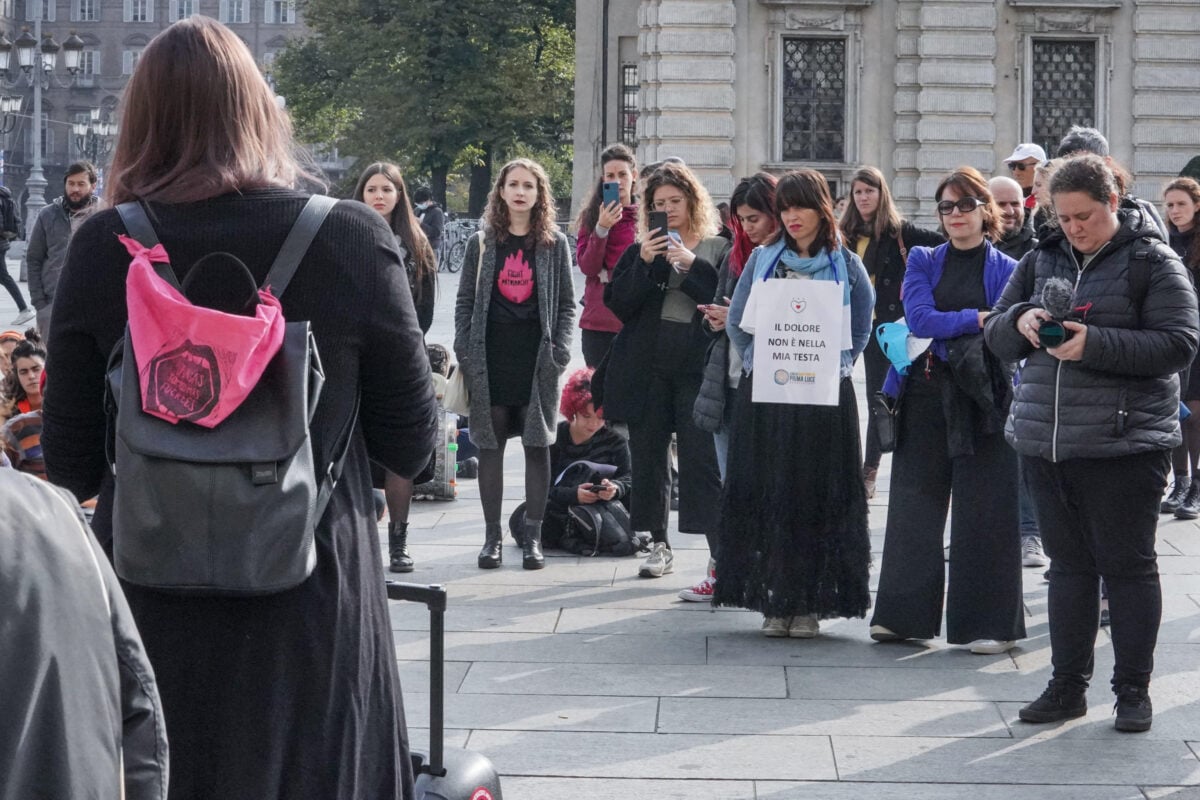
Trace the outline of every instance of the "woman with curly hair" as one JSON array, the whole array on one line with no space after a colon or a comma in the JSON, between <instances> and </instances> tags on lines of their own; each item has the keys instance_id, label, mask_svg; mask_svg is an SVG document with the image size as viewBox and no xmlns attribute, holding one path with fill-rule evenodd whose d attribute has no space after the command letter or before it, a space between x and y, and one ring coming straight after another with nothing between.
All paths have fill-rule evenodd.
<instances>
[{"instance_id":1,"label":"woman with curly hair","mask_svg":"<svg viewBox=\"0 0 1200 800\"><path fill-rule=\"evenodd\" d=\"M898 428L879 587L869 635L878 642L934 638L941 630L944 602L948 643L966 645L976 654L1005 653L1026 635L1022 602L1016 454L1003 438L1011 377L984 348L982 333L989 311L998 300L1017 263L991 245L1001 234L1001 213L983 177L973 168L961 167L942 179L936 190L937 211L950 241L936 248L916 248L911 252L903 286L905 319L913 335L933 341L911 366L899 389ZM952 498L949 567L943 557L943 535ZM895 396L893 372L884 390Z\"/></svg>"},{"instance_id":2,"label":"woman with curly hair","mask_svg":"<svg viewBox=\"0 0 1200 800\"><path fill-rule=\"evenodd\" d=\"M395 236L422 334L427 334L432 322L437 286L437 272L434 252L413 212L404 180L398 166L385 162L375 162L366 168L360 177L353 197L371 207L385 219ZM396 573L413 572L414 563L407 546L408 520L413 496L414 480L373 467L373 481L377 490L382 483L389 518L388 527L389 571Z\"/></svg>"},{"instance_id":3,"label":"woman with curly hair","mask_svg":"<svg viewBox=\"0 0 1200 800\"><path fill-rule=\"evenodd\" d=\"M698 307L711 303L717 288L717 268L731 244L717 235L717 215L708 193L690 169L681 163L665 162L646 178L642 207L642 242L630 246L620 258L604 300L624 326L611 346L604 386L604 410L608 419L628 423L633 467L632 530L650 532L653 542L651 553L638 571L641 577L656 578L673 571L673 559L667 535L670 491L669 450L672 432L677 435L679 462L679 532L713 534L721 488L713 437L694 423L691 415L701 385L709 337L702 325L704 317ZM651 212L665 213L666 226L647 231Z\"/></svg>"},{"instance_id":4,"label":"woman with curly hair","mask_svg":"<svg viewBox=\"0 0 1200 800\"><path fill-rule=\"evenodd\" d=\"M489 570L502 564L503 455L507 439L520 435L525 451L526 518L521 542L524 569L544 568L541 546L541 529L550 481L550 446L554 433L561 375L569 362L575 307L568 241L555 225L555 205L545 170L533 160L515 159L502 167L489 198L484 217L485 230L468 241L456 304L454 351L469 388L472 440L480 447L479 486L485 521L485 543L478 557L478 567Z\"/></svg>"}]
</instances>

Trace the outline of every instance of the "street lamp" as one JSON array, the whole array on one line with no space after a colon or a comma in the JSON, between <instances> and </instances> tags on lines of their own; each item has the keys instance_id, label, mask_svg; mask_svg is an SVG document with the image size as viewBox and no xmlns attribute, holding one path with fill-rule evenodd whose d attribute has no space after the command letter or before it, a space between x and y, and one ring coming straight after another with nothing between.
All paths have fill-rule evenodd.
<instances>
[{"instance_id":1,"label":"street lamp","mask_svg":"<svg viewBox=\"0 0 1200 800\"><path fill-rule=\"evenodd\" d=\"M48 33L43 38L41 29L43 3L34 1L35 15L33 33L26 26L15 42L9 41L6 36L0 35L0 84L10 88L31 85L33 100L31 128L32 146L32 160L26 186L28 193L25 210L27 220L33 220L45 204L44 191L47 183L43 174L42 155L42 128L41 93L53 83L64 88L74 83L80 71L82 53L86 44L73 31L61 45ZM10 133L15 126L21 98L3 97L0 101L0 110L5 116L0 130ZM63 53L64 67L69 76L65 82L55 75L59 52ZM13 49L16 51L19 73L13 80L8 77Z\"/></svg>"},{"instance_id":2,"label":"street lamp","mask_svg":"<svg viewBox=\"0 0 1200 800\"><path fill-rule=\"evenodd\" d=\"M117 132L117 124L101 119L102 109L98 107L92 107L89 112L89 120L85 122L76 122L71 126L77 148L89 161L98 166L101 158L111 152ZM2 100L0 100L0 108L2 108Z\"/></svg>"}]
</instances>

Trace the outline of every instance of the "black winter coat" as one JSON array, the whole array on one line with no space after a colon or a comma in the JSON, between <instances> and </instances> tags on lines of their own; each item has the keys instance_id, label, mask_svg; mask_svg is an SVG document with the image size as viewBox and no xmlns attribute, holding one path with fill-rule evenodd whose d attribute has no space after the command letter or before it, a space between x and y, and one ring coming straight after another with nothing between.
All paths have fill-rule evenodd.
<instances>
[{"instance_id":1,"label":"black winter coat","mask_svg":"<svg viewBox=\"0 0 1200 800\"><path fill-rule=\"evenodd\" d=\"M703 430L715 433L723 422L728 384L730 340L724 329L715 332L703 325L711 338L705 364L702 383L695 402L693 412L693 422ZM718 270L718 288L712 303L725 305L724 297L732 297L738 278L731 274L729 261L731 256L727 253Z\"/></svg>"},{"instance_id":2,"label":"black winter coat","mask_svg":"<svg viewBox=\"0 0 1200 800\"><path fill-rule=\"evenodd\" d=\"M661 255L648 265L640 257L640 244L635 242L622 255L614 269L612 281L606 289L605 303L624 325L611 345L604 382L603 405L606 418L625 422L638 421L642 416L645 397L646 377L654 362L663 303L671 267ZM717 287L717 267L697 256L680 288L699 305L711 303ZM702 374L709 338L702 325L703 315L696 310L692 317L686 354L675 368L677 372Z\"/></svg>"},{"instance_id":3,"label":"black winter coat","mask_svg":"<svg viewBox=\"0 0 1200 800\"><path fill-rule=\"evenodd\" d=\"M1013 259L1018 261L1037 246L1039 241L1031 227L1023 225L1015 234L994 243L996 249Z\"/></svg>"},{"instance_id":4,"label":"black winter coat","mask_svg":"<svg viewBox=\"0 0 1200 800\"><path fill-rule=\"evenodd\" d=\"M1162 240L1157 226L1135 207L1122 204L1119 232L1084 269L1060 229L1053 232L1019 263L985 327L986 344L1000 358L1013 361L1026 358L1006 426L1006 437L1019 453L1058 462L1073 458L1106 458L1177 446L1182 441L1178 422L1179 386L1176 373L1190 365L1200 338L1196 294L1181 261ZM1033 348L1015 326L1022 314L1037 306L1043 286L1049 277L1062 277L1076 285L1075 306L1092 305L1083 316L1087 337L1082 361L1059 361L1042 348ZM1145 281L1131 280L1131 268L1151 270ZM1131 259L1136 249L1147 253L1146 259ZM1137 297L1139 284L1146 288L1143 297Z\"/></svg>"},{"instance_id":5,"label":"black winter coat","mask_svg":"<svg viewBox=\"0 0 1200 800\"><path fill-rule=\"evenodd\" d=\"M900 294L905 274L907 253L917 246L936 248L946 241L940 233L921 228L903 221L900 237L872 238L863 257L863 264L872 279L876 294L875 323L893 322L904 315ZM902 255L900 241L902 237L905 249Z\"/></svg>"}]
</instances>

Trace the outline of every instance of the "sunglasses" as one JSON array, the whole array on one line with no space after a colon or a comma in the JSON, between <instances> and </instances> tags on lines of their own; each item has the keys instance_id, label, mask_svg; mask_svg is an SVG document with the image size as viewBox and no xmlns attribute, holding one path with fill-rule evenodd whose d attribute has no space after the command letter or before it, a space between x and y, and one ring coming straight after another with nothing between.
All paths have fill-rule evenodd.
<instances>
[{"instance_id":1,"label":"sunglasses","mask_svg":"<svg viewBox=\"0 0 1200 800\"><path fill-rule=\"evenodd\" d=\"M947 200L942 201L937 204L936 208L939 215L944 216L950 215L955 209L964 214L970 213L980 206L985 205L985 201L974 197L965 197L956 202Z\"/></svg>"},{"instance_id":2,"label":"sunglasses","mask_svg":"<svg viewBox=\"0 0 1200 800\"><path fill-rule=\"evenodd\" d=\"M1036 166L1035 164L1027 164L1023 162L1010 162L1007 166L1012 172L1023 172Z\"/></svg>"}]
</instances>

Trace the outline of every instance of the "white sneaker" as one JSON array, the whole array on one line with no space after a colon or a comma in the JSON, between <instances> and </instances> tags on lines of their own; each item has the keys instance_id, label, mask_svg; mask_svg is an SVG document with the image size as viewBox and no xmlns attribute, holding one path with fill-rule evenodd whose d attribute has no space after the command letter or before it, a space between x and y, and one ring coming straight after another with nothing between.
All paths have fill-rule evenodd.
<instances>
[{"instance_id":1,"label":"white sneaker","mask_svg":"<svg viewBox=\"0 0 1200 800\"><path fill-rule=\"evenodd\" d=\"M762 632L764 636L775 638L788 637L791 618L774 618L768 617L764 619L762 627Z\"/></svg>"},{"instance_id":2,"label":"white sneaker","mask_svg":"<svg viewBox=\"0 0 1200 800\"><path fill-rule=\"evenodd\" d=\"M9 324L16 325L22 325L33 320L36 316L36 311L31 305L24 310L19 312L18 316Z\"/></svg>"},{"instance_id":3,"label":"white sneaker","mask_svg":"<svg viewBox=\"0 0 1200 800\"><path fill-rule=\"evenodd\" d=\"M804 615L793 617L789 626L788 635L792 638L815 638L819 632L819 621L816 615Z\"/></svg>"},{"instance_id":4,"label":"white sneaker","mask_svg":"<svg viewBox=\"0 0 1200 800\"><path fill-rule=\"evenodd\" d=\"M1016 641L981 639L973 641L969 646L970 652L974 654L986 655L995 654L1000 654L1008 651L1015 647Z\"/></svg>"},{"instance_id":5,"label":"white sneaker","mask_svg":"<svg viewBox=\"0 0 1200 800\"><path fill-rule=\"evenodd\" d=\"M711 602L715 588L716 579L715 568L715 561L710 558L706 577L694 586L681 590L678 595L682 600L693 602Z\"/></svg>"},{"instance_id":6,"label":"white sneaker","mask_svg":"<svg viewBox=\"0 0 1200 800\"><path fill-rule=\"evenodd\" d=\"M1039 536L1030 536L1022 538L1022 565L1025 567L1045 567L1049 565L1049 559L1044 553L1041 541Z\"/></svg>"},{"instance_id":7,"label":"white sneaker","mask_svg":"<svg viewBox=\"0 0 1200 800\"><path fill-rule=\"evenodd\" d=\"M652 544L651 553L639 568L639 577L658 578L673 571L673 553L664 542L657 542Z\"/></svg>"}]
</instances>

